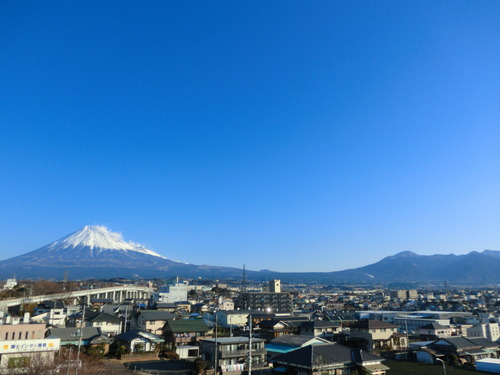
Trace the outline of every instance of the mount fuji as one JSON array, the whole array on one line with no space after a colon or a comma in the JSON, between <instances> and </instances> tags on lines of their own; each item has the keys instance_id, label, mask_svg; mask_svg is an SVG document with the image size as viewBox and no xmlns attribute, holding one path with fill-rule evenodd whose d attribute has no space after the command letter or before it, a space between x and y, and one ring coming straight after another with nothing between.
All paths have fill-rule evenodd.
<instances>
[{"instance_id":1,"label":"mount fuji","mask_svg":"<svg viewBox=\"0 0 500 375\"><path fill-rule=\"evenodd\" d=\"M0 277L10 277L14 274L19 278L51 278L62 279L66 271L71 279L105 278L122 277L171 277L175 276L196 277L200 276L209 277L241 277L241 270L227 267L199 266L180 262L169 259L139 244L124 240L121 234L113 232L103 226L85 226L80 230L64 237L41 248L0 262Z\"/></svg>"}]
</instances>

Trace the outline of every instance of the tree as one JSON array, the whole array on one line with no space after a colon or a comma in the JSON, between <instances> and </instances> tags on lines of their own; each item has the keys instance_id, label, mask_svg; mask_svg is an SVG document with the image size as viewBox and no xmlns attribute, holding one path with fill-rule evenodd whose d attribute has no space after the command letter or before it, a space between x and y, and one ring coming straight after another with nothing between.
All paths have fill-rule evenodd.
<instances>
[{"instance_id":1,"label":"tree","mask_svg":"<svg viewBox=\"0 0 500 375\"><path fill-rule=\"evenodd\" d=\"M208 361L203 360L200 358L196 358L193 363L194 364L194 368L196 372L197 375L199 375L203 374L208 366Z\"/></svg>"},{"instance_id":2,"label":"tree","mask_svg":"<svg viewBox=\"0 0 500 375\"><path fill-rule=\"evenodd\" d=\"M91 358L96 359L103 359L105 355L105 349L104 344L98 344L100 345L95 345L91 346L87 349L87 353Z\"/></svg>"},{"instance_id":3,"label":"tree","mask_svg":"<svg viewBox=\"0 0 500 375\"><path fill-rule=\"evenodd\" d=\"M192 300L197 300L198 298L198 294L196 290L192 289L188 292L188 298Z\"/></svg>"}]
</instances>

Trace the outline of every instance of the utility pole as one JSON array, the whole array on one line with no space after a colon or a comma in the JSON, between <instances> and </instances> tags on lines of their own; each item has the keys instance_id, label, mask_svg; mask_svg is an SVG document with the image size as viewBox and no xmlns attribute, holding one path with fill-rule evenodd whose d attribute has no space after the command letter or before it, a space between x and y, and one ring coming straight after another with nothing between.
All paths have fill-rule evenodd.
<instances>
[{"instance_id":1,"label":"utility pole","mask_svg":"<svg viewBox=\"0 0 500 375\"><path fill-rule=\"evenodd\" d=\"M127 326L128 314L128 303L126 306L125 318L124 323L124 332L128 331L127 330Z\"/></svg>"},{"instance_id":2,"label":"utility pole","mask_svg":"<svg viewBox=\"0 0 500 375\"><path fill-rule=\"evenodd\" d=\"M215 331L214 350L214 374L217 375L218 371L218 345L217 341L218 335L217 331L218 321L218 316L216 311L215 314Z\"/></svg>"},{"instance_id":3,"label":"utility pole","mask_svg":"<svg viewBox=\"0 0 500 375\"><path fill-rule=\"evenodd\" d=\"M248 375L251 375L252 369L252 317L253 316L249 315L249 341L248 360Z\"/></svg>"},{"instance_id":4,"label":"utility pole","mask_svg":"<svg viewBox=\"0 0 500 375\"><path fill-rule=\"evenodd\" d=\"M407 321L408 317L406 314L405 319L405 324L406 340L406 348L407 354L409 351L409 336L408 327L408 323ZM408 356L408 354L406 355ZM408 357L406 358L408 359Z\"/></svg>"},{"instance_id":5,"label":"utility pole","mask_svg":"<svg viewBox=\"0 0 500 375\"><path fill-rule=\"evenodd\" d=\"M233 337L232 328L232 315L229 315L229 321L230 333L230 337Z\"/></svg>"},{"instance_id":6,"label":"utility pole","mask_svg":"<svg viewBox=\"0 0 500 375\"><path fill-rule=\"evenodd\" d=\"M80 323L80 327L79 338L77 356L76 367L75 371L75 375L79 374L78 373L78 369L80 364L80 354L82 341L83 335L83 326L85 318L85 304L83 304L82 309L82 315Z\"/></svg>"}]
</instances>

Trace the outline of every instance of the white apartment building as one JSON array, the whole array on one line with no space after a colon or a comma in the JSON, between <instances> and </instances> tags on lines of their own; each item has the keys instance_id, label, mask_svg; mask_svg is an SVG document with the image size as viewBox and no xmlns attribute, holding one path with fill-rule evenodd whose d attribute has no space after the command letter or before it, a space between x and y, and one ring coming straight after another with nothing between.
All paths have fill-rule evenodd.
<instances>
[{"instance_id":1,"label":"white apartment building","mask_svg":"<svg viewBox=\"0 0 500 375\"><path fill-rule=\"evenodd\" d=\"M175 283L166 285L161 287L158 292L153 294L153 298L155 302L166 303L172 303L184 301L187 301L187 297L188 287L186 284L177 282Z\"/></svg>"}]
</instances>

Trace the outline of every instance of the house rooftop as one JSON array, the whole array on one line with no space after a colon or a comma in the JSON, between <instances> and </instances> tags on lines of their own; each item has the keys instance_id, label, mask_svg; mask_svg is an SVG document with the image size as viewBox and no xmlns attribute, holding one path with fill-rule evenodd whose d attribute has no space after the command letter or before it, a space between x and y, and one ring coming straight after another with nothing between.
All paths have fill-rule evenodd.
<instances>
[{"instance_id":1,"label":"house rooftop","mask_svg":"<svg viewBox=\"0 0 500 375\"><path fill-rule=\"evenodd\" d=\"M170 313L166 311L150 310L141 310L140 314L144 320L148 321L165 320L173 319L177 317L178 315L174 313Z\"/></svg>"},{"instance_id":2,"label":"house rooftop","mask_svg":"<svg viewBox=\"0 0 500 375\"><path fill-rule=\"evenodd\" d=\"M248 337L220 337L222 338L212 339L204 339L200 341L206 342L210 342L214 343L216 341L221 344L241 344L250 342ZM264 339L256 338L252 338L252 342L262 342L266 341Z\"/></svg>"},{"instance_id":3,"label":"house rooftop","mask_svg":"<svg viewBox=\"0 0 500 375\"><path fill-rule=\"evenodd\" d=\"M419 328L422 329L429 329L433 330L442 329L447 329L451 328L449 326L445 326L435 322L431 322L433 323L430 323Z\"/></svg>"},{"instance_id":4,"label":"house rooftop","mask_svg":"<svg viewBox=\"0 0 500 375\"><path fill-rule=\"evenodd\" d=\"M277 356L273 361L279 364L290 365L310 369L318 369L332 367L342 367L345 363L356 362L360 363L365 362L380 362L384 359L358 349L350 348L340 344L333 343L325 344L311 345L298 349L294 351Z\"/></svg>"},{"instance_id":5,"label":"house rooftop","mask_svg":"<svg viewBox=\"0 0 500 375\"><path fill-rule=\"evenodd\" d=\"M393 329L398 328L398 326L387 322L385 322L378 320L363 319L355 323L350 326L351 328L364 329L381 329L388 328Z\"/></svg>"},{"instance_id":6,"label":"house rooftop","mask_svg":"<svg viewBox=\"0 0 500 375\"><path fill-rule=\"evenodd\" d=\"M174 333L198 332L206 332L210 329L203 319L182 319L180 320L168 320L165 324L165 328Z\"/></svg>"},{"instance_id":7,"label":"house rooftop","mask_svg":"<svg viewBox=\"0 0 500 375\"><path fill-rule=\"evenodd\" d=\"M328 341L317 337L306 336L290 335L283 335L281 336L271 340L270 343L276 345L281 345L293 347L300 347L309 342L312 340L319 340L324 343L328 343Z\"/></svg>"},{"instance_id":8,"label":"house rooftop","mask_svg":"<svg viewBox=\"0 0 500 375\"><path fill-rule=\"evenodd\" d=\"M74 342L79 340L81 335L81 339L85 341L98 338L102 335L100 329L96 327L85 327L81 328L71 327L69 328L49 328L47 331L48 338L49 337L61 338L61 342Z\"/></svg>"}]
</instances>

